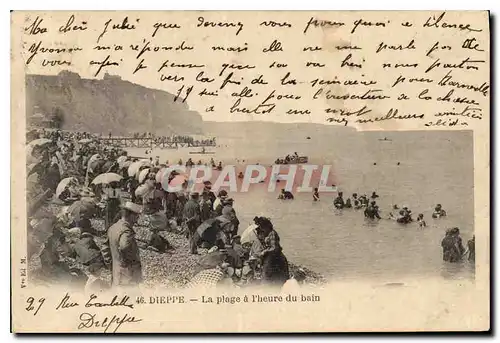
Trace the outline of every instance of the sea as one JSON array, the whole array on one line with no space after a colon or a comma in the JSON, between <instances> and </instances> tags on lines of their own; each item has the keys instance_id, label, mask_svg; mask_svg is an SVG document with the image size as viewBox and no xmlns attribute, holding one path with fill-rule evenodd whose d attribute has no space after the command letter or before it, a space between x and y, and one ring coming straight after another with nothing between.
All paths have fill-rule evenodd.
<instances>
[{"instance_id":1,"label":"sea","mask_svg":"<svg viewBox=\"0 0 500 343\"><path fill-rule=\"evenodd\" d=\"M334 130L302 127L298 125L275 130L218 130L217 135L217 147L205 149L213 154L188 154L200 148L186 148L175 150L159 150L129 149L129 155L148 158L158 156L161 162L173 163L191 157L196 162L201 159L204 164L212 157L216 162L222 161L223 165L231 163L243 166L250 164L272 165L275 159L295 152L309 158L309 164L330 165L338 191L342 191L345 199L354 193L370 195L375 191L379 196L377 202L380 208L382 219L375 222L365 219L362 211L351 209L335 210L332 203L336 193L320 193L320 202L313 202L312 193L295 193L294 201L281 201L276 199L277 194L268 192L266 186L256 186L246 193L234 192L229 195L235 200L235 208L241 223L240 232L249 226L256 215L269 217L278 233L286 256L289 260L323 274L328 278L345 281L366 279L387 282L433 278L474 280L474 266L468 262L453 264L443 262L441 244L446 228L459 227L465 248L468 240L474 235L473 138L470 131L358 132L354 130ZM410 208L415 218L421 212L428 226L420 230L417 223L402 225L387 218L394 204ZM446 211L447 217L432 220L431 213L439 202Z\"/></svg>"}]
</instances>

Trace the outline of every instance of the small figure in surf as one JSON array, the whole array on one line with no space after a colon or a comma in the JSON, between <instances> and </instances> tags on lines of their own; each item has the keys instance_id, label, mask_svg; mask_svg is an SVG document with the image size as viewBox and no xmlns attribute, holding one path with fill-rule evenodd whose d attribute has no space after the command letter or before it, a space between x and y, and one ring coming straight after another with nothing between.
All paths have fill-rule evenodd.
<instances>
[{"instance_id":1,"label":"small figure in surf","mask_svg":"<svg viewBox=\"0 0 500 343\"><path fill-rule=\"evenodd\" d=\"M471 239L467 242L468 250L469 250L468 261L471 262L475 262L475 235L473 235Z\"/></svg>"},{"instance_id":2,"label":"small figure in surf","mask_svg":"<svg viewBox=\"0 0 500 343\"><path fill-rule=\"evenodd\" d=\"M334 200L333 204L336 209L343 209L345 205L345 203L343 197L343 192L338 192L338 195Z\"/></svg>"},{"instance_id":3,"label":"small figure in surf","mask_svg":"<svg viewBox=\"0 0 500 343\"><path fill-rule=\"evenodd\" d=\"M282 189L280 195L278 197L279 200L293 200L294 198L293 194L289 191L287 191L284 189Z\"/></svg>"},{"instance_id":4,"label":"small figure in surf","mask_svg":"<svg viewBox=\"0 0 500 343\"><path fill-rule=\"evenodd\" d=\"M427 226L422 213L420 213L417 218L417 221L419 225L419 229L423 229Z\"/></svg>"},{"instance_id":5,"label":"small figure in surf","mask_svg":"<svg viewBox=\"0 0 500 343\"><path fill-rule=\"evenodd\" d=\"M353 203L354 209L359 209L363 207L361 202L359 198L358 199L358 195L357 193L353 193L352 197L353 199Z\"/></svg>"},{"instance_id":6,"label":"small figure in surf","mask_svg":"<svg viewBox=\"0 0 500 343\"><path fill-rule=\"evenodd\" d=\"M318 193L318 188L314 188L313 197L313 201L316 202L320 200L319 191Z\"/></svg>"},{"instance_id":7,"label":"small figure in surf","mask_svg":"<svg viewBox=\"0 0 500 343\"><path fill-rule=\"evenodd\" d=\"M364 212L365 217L371 219L381 219L379 212L379 208L375 201L372 201L369 206L367 206Z\"/></svg>"},{"instance_id":8,"label":"small figure in surf","mask_svg":"<svg viewBox=\"0 0 500 343\"><path fill-rule=\"evenodd\" d=\"M443 209L441 204L437 204L432 215L432 218L437 219L438 219L442 217L446 216L446 211Z\"/></svg>"},{"instance_id":9,"label":"small figure in surf","mask_svg":"<svg viewBox=\"0 0 500 343\"><path fill-rule=\"evenodd\" d=\"M411 210L409 210L407 206L403 206L403 207L399 212L399 214L397 218L396 219L397 222L403 224L407 224L413 221L413 219L411 216Z\"/></svg>"}]
</instances>

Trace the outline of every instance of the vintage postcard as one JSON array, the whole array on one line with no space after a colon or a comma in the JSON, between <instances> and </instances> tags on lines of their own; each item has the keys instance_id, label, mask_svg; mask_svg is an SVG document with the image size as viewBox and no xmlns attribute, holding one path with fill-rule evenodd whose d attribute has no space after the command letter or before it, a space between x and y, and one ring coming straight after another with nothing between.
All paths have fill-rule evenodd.
<instances>
[{"instance_id":1,"label":"vintage postcard","mask_svg":"<svg viewBox=\"0 0 500 343\"><path fill-rule=\"evenodd\" d=\"M12 331L18 333L397 332L448 331L487 331L490 327L490 32L488 11L440 11L237 12L206 11L12 12L12 201Z\"/></svg>"}]
</instances>

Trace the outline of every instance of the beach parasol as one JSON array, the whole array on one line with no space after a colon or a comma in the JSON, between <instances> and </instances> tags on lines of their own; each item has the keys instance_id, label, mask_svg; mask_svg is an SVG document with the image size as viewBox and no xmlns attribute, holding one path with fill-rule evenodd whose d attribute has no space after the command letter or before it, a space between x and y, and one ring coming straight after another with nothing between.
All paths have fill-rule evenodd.
<instances>
[{"instance_id":1,"label":"beach parasol","mask_svg":"<svg viewBox=\"0 0 500 343\"><path fill-rule=\"evenodd\" d=\"M164 176L164 174L167 168L161 168L156 174L155 179L157 183L162 183Z\"/></svg>"},{"instance_id":2,"label":"beach parasol","mask_svg":"<svg viewBox=\"0 0 500 343\"><path fill-rule=\"evenodd\" d=\"M68 209L68 214L73 220L77 221L83 218L88 218L90 219L96 212L96 207L92 202L79 200L79 201L74 202Z\"/></svg>"},{"instance_id":3,"label":"beach parasol","mask_svg":"<svg viewBox=\"0 0 500 343\"><path fill-rule=\"evenodd\" d=\"M32 141L27 144L26 147L28 155L31 155L33 151L34 147L38 146L41 147L52 143L52 140L43 138L39 138Z\"/></svg>"},{"instance_id":4,"label":"beach parasol","mask_svg":"<svg viewBox=\"0 0 500 343\"><path fill-rule=\"evenodd\" d=\"M178 175L177 175L169 182L169 186L171 187L175 187L184 184L187 179L187 178L185 175L181 174Z\"/></svg>"},{"instance_id":5,"label":"beach parasol","mask_svg":"<svg viewBox=\"0 0 500 343\"><path fill-rule=\"evenodd\" d=\"M139 197L143 197L147 194L148 194L154 190L154 188L147 184L141 184L135 191L135 195Z\"/></svg>"},{"instance_id":6,"label":"beach parasol","mask_svg":"<svg viewBox=\"0 0 500 343\"><path fill-rule=\"evenodd\" d=\"M241 244L250 243L254 243L252 242L258 239L256 231L257 226L258 227L256 224L252 224L246 229L244 231L241 235Z\"/></svg>"},{"instance_id":7,"label":"beach parasol","mask_svg":"<svg viewBox=\"0 0 500 343\"><path fill-rule=\"evenodd\" d=\"M86 139L82 139L78 141L78 143L85 144L93 142L93 140L89 138L84 138Z\"/></svg>"},{"instance_id":8,"label":"beach parasol","mask_svg":"<svg viewBox=\"0 0 500 343\"><path fill-rule=\"evenodd\" d=\"M92 182L92 184L98 185L99 184L108 184L112 182L119 182L122 178L123 177L115 173L105 173L97 176Z\"/></svg>"},{"instance_id":9,"label":"beach parasol","mask_svg":"<svg viewBox=\"0 0 500 343\"><path fill-rule=\"evenodd\" d=\"M118 164L120 170L124 169L125 168L129 169L128 168L133 162L128 160Z\"/></svg>"},{"instance_id":10,"label":"beach parasol","mask_svg":"<svg viewBox=\"0 0 500 343\"><path fill-rule=\"evenodd\" d=\"M61 193L65 190L66 186L70 186L72 183L77 185L78 184L78 180L74 177L67 177L60 181L56 189L55 197L56 195L57 199Z\"/></svg>"},{"instance_id":11,"label":"beach parasol","mask_svg":"<svg viewBox=\"0 0 500 343\"><path fill-rule=\"evenodd\" d=\"M147 160L140 160L130 164L127 171L128 171L128 175L132 177L136 175L140 168L143 166L149 165L149 161Z\"/></svg>"},{"instance_id":12,"label":"beach parasol","mask_svg":"<svg viewBox=\"0 0 500 343\"><path fill-rule=\"evenodd\" d=\"M29 146L40 146L45 145L53 142L52 141L52 140L45 138L40 138L32 141L27 144Z\"/></svg>"},{"instance_id":13,"label":"beach parasol","mask_svg":"<svg viewBox=\"0 0 500 343\"><path fill-rule=\"evenodd\" d=\"M141 183L142 184L148 175L150 170L151 169L147 168L142 170L141 170L139 174L138 175L138 179L139 183Z\"/></svg>"},{"instance_id":14,"label":"beach parasol","mask_svg":"<svg viewBox=\"0 0 500 343\"><path fill-rule=\"evenodd\" d=\"M126 156L119 156L116 161L117 161L117 162L119 165L126 161L127 161L128 157Z\"/></svg>"}]
</instances>

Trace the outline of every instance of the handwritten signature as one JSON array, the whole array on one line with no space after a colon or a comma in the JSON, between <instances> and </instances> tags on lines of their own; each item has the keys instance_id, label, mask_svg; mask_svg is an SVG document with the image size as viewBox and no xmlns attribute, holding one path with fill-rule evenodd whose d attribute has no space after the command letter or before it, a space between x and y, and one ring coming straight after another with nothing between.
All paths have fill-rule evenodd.
<instances>
[{"instance_id":1,"label":"handwritten signature","mask_svg":"<svg viewBox=\"0 0 500 343\"><path fill-rule=\"evenodd\" d=\"M79 318L80 322L78 325L78 330L93 328L99 328L104 329L103 332L106 333L116 333L121 326L126 323L134 323L141 322L142 319L131 316L127 314L122 315L124 316L114 315L111 317L105 317L101 319L95 314L85 312L80 314Z\"/></svg>"}]
</instances>

